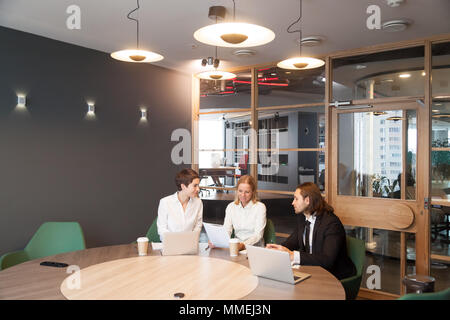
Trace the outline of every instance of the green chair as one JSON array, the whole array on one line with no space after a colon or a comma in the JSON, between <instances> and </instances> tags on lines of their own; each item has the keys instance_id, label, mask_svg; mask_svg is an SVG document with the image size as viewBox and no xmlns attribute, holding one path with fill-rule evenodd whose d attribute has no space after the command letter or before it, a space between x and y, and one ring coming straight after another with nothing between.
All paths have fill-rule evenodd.
<instances>
[{"instance_id":1,"label":"green chair","mask_svg":"<svg viewBox=\"0 0 450 320\"><path fill-rule=\"evenodd\" d=\"M266 224L264 231L264 235L263 236L265 244L272 243L276 243L276 239L275 228L273 222L269 219L267 219Z\"/></svg>"},{"instance_id":2,"label":"green chair","mask_svg":"<svg viewBox=\"0 0 450 320\"><path fill-rule=\"evenodd\" d=\"M363 240L357 239L352 237L346 236L347 253L350 258L354 264L357 272L355 276L350 277L340 280L343 286L345 291L347 300L353 300L357 297L361 283L364 264L365 258L365 244Z\"/></svg>"},{"instance_id":3,"label":"green chair","mask_svg":"<svg viewBox=\"0 0 450 320\"><path fill-rule=\"evenodd\" d=\"M62 253L85 249L85 241L82 229L78 222L47 222L42 224L23 250L7 253L0 257L0 270L31 260Z\"/></svg>"},{"instance_id":4,"label":"green chair","mask_svg":"<svg viewBox=\"0 0 450 320\"><path fill-rule=\"evenodd\" d=\"M155 218L152 224L148 230L146 236L149 240L149 242L161 242L160 236L159 236L157 228L157 218Z\"/></svg>"},{"instance_id":5,"label":"green chair","mask_svg":"<svg viewBox=\"0 0 450 320\"><path fill-rule=\"evenodd\" d=\"M265 244L272 243L276 243L276 237L275 230L273 222L269 219L267 219L263 237ZM235 237L234 230L234 228L232 232L231 238L233 238Z\"/></svg>"},{"instance_id":6,"label":"green chair","mask_svg":"<svg viewBox=\"0 0 450 320\"><path fill-rule=\"evenodd\" d=\"M437 292L423 293L418 293L420 294L413 293L407 294L397 299L400 300L450 300L450 288L447 289L442 291Z\"/></svg>"}]
</instances>

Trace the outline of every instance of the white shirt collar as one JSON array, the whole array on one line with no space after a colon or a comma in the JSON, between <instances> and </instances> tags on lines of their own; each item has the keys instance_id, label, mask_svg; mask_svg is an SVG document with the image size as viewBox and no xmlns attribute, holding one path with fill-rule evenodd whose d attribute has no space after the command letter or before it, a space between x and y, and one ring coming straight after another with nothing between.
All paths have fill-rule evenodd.
<instances>
[{"instance_id":1,"label":"white shirt collar","mask_svg":"<svg viewBox=\"0 0 450 320\"><path fill-rule=\"evenodd\" d=\"M238 206L245 209L250 209L257 203L252 201L254 200L250 200L248 204L244 207L243 207L241 202L239 200L239 204Z\"/></svg>"}]
</instances>

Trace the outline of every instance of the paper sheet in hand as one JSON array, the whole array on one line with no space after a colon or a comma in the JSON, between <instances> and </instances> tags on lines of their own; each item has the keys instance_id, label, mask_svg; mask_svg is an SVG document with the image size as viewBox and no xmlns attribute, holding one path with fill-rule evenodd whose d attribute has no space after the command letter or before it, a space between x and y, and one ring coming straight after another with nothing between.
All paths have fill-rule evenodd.
<instances>
[{"instance_id":1,"label":"paper sheet in hand","mask_svg":"<svg viewBox=\"0 0 450 320\"><path fill-rule=\"evenodd\" d=\"M221 225L207 223L203 223L204 226L208 237L215 247L222 248L229 248L229 239L230 239L228 234L224 227Z\"/></svg>"}]
</instances>

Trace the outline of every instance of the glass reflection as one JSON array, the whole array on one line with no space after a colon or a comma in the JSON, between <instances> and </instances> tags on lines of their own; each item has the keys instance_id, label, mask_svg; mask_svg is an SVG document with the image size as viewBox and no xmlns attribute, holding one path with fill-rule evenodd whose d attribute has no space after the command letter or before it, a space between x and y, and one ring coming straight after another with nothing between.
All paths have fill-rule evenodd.
<instances>
[{"instance_id":1,"label":"glass reflection","mask_svg":"<svg viewBox=\"0 0 450 320\"><path fill-rule=\"evenodd\" d=\"M277 110L266 110L258 112L258 128L259 148L323 148L325 145L325 118L324 107L309 107L307 108L283 109Z\"/></svg>"},{"instance_id":2,"label":"glass reflection","mask_svg":"<svg viewBox=\"0 0 450 320\"><path fill-rule=\"evenodd\" d=\"M407 125L408 131L408 155L406 184L412 188L410 194L407 198L414 199L415 173L416 136L415 123L415 114L411 113L404 117L402 110L392 110L394 111L374 112L347 113L339 115L339 140L338 189L340 195L393 198L401 198L401 175L403 170L402 159L403 142L402 137L403 125Z\"/></svg>"},{"instance_id":3,"label":"glass reflection","mask_svg":"<svg viewBox=\"0 0 450 320\"><path fill-rule=\"evenodd\" d=\"M221 109L225 111L231 109L251 108L251 72L249 71L236 73L236 78L228 80L208 80L200 79L200 109L202 112Z\"/></svg>"},{"instance_id":4,"label":"glass reflection","mask_svg":"<svg viewBox=\"0 0 450 320\"><path fill-rule=\"evenodd\" d=\"M319 102L323 102L325 95L325 67L306 70L287 70L276 67L262 68L257 70L258 84L258 107L289 105L303 104Z\"/></svg>"},{"instance_id":5,"label":"glass reflection","mask_svg":"<svg viewBox=\"0 0 450 320\"><path fill-rule=\"evenodd\" d=\"M375 53L371 54L342 58L333 60L333 77L332 92L333 100L342 101L361 99L372 99L388 97L411 96L424 95L424 46Z\"/></svg>"}]
</instances>

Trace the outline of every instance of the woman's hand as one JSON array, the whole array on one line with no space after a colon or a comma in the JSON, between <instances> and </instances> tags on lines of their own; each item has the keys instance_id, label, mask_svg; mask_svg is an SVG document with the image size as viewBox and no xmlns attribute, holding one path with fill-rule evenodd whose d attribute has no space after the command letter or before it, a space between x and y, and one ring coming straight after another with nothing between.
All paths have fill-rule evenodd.
<instances>
[{"instance_id":1,"label":"woman's hand","mask_svg":"<svg viewBox=\"0 0 450 320\"><path fill-rule=\"evenodd\" d=\"M246 249L245 244L241 242L242 243L239 243L238 247L238 251L245 250Z\"/></svg>"},{"instance_id":2,"label":"woman's hand","mask_svg":"<svg viewBox=\"0 0 450 320\"><path fill-rule=\"evenodd\" d=\"M213 249L214 248L215 248L214 244L210 241L208 239L208 244L209 248Z\"/></svg>"},{"instance_id":3,"label":"woman's hand","mask_svg":"<svg viewBox=\"0 0 450 320\"><path fill-rule=\"evenodd\" d=\"M283 246L276 244L268 244L267 243L266 248L271 249L287 252L288 252L290 256L290 260L293 261L294 259L294 252Z\"/></svg>"}]
</instances>

